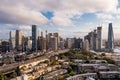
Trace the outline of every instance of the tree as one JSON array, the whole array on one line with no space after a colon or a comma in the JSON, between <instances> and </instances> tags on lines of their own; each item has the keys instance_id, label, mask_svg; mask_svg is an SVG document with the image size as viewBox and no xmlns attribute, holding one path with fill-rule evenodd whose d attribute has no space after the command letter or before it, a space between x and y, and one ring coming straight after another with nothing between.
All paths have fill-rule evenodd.
<instances>
[{"instance_id":1,"label":"tree","mask_svg":"<svg viewBox=\"0 0 120 80\"><path fill-rule=\"evenodd\" d=\"M18 74L14 71L11 75L12 78L15 78L17 75Z\"/></svg>"},{"instance_id":2,"label":"tree","mask_svg":"<svg viewBox=\"0 0 120 80\"><path fill-rule=\"evenodd\" d=\"M7 76L3 75L5 74L0 73L0 80L7 80Z\"/></svg>"},{"instance_id":3,"label":"tree","mask_svg":"<svg viewBox=\"0 0 120 80\"><path fill-rule=\"evenodd\" d=\"M58 76L58 80L64 80L64 77L60 75Z\"/></svg>"},{"instance_id":4,"label":"tree","mask_svg":"<svg viewBox=\"0 0 120 80\"><path fill-rule=\"evenodd\" d=\"M97 60L100 58L96 56L94 59Z\"/></svg>"},{"instance_id":5,"label":"tree","mask_svg":"<svg viewBox=\"0 0 120 80\"><path fill-rule=\"evenodd\" d=\"M52 65L55 65L56 63L56 61L54 60L50 60L50 64Z\"/></svg>"},{"instance_id":6,"label":"tree","mask_svg":"<svg viewBox=\"0 0 120 80\"><path fill-rule=\"evenodd\" d=\"M83 70L80 70L79 74L82 74L87 72Z\"/></svg>"},{"instance_id":7,"label":"tree","mask_svg":"<svg viewBox=\"0 0 120 80\"><path fill-rule=\"evenodd\" d=\"M76 74L74 71L71 71L70 74L72 76Z\"/></svg>"},{"instance_id":8,"label":"tree","mask_svg":"<svg viewBox=\"0 0 120 80\"><path fill-rule=\"evenodd\" d=\"M105 53L103 53L99 56L104 57L106 56Z\"/></svg>"},{"instance_id":9,"label":"tree","mask_svg":"<svg viewBox=\"0 0 120 80\"><path fill-rule=\"evenodd\" d=\"M66 74L64 77L66 78L70 77L70 74Z\"/></svg>"},{"instance_id":10,"label":"tree","mask_svg":"<svg viewBox=\"0 0 120 80\"><path fill-rule=\"evenodd\" d=\"M111 59L106 59L108 63L113 64L115 64L115 61Z\"/></svg>"}]
</instances>

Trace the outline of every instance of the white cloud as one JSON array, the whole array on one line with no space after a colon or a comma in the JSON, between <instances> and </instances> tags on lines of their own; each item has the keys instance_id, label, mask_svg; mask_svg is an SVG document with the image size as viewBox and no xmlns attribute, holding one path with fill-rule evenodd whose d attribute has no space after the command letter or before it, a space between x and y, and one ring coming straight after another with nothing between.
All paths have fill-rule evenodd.
<instances>
[{"instance_id":1,"label":"white cloud","mask_svg":"<svg viewBox=\"0 0 120 80\"><path fill-rule=\"evenodd\" d=\"M71 0L14 0L10 1L6 0L2 0L0 4L0 17L1 17L0 21L7 23L12 23L29 24L45 24L49 22L46 17L41 14L40 12L50 11L54 13L54 17L53 17L51 22L58 25L69 26L73 25L71 18L74 18L76 16L80 16L85 13L89 13L104 12L111 12L116 11L117 6L118 4L118 0L73 0L75 1Z\"/></svg>"},{"instance_id":2,"label":"white cloud","mask_svg":"<svg viewBox=\"0 0 120 80\"><path fill-rule=\"evenodd\" d=\"M41 24L47 23L47 18L42 15L39 11L29 9L29 7L22 6L22 5L19 6L7 5L4 4L0 6L0 13L1 13L0 17L1 17L0 21L4 23L4 22L7 23L22 24L38 24L43 23Z\"/></svg>"},{"instance_id":3,"label":"white cloud","mask_svg":"<svg viewBox=\"0 0 120 80\"><path fill-rule=\"evenodd\" d=\"M119 18L120 13L120 9L117 9L118 4L118 0L10 0L12 1L6 0L1 0L0 5L0 23L7 24L21 24L21 26L17 27L18 29L25 30L30 30L30 27L26 25L29 24L29 25L34 24L45 24L49 26L49 24L52 24L54 26L74 26L74 22L71 20L74 18L78 18L82 15L86 13L91 13L96 14L99 19L106 20L107 22L111 21L116 18ZM40 12L46 12L48 11L53 12L53 17L49 20ZM66 32L60 30L61 34L66 34ZM69 31L67 30L69 34L71 34L69 33L74 31ZM116 14L116 16L113 16L113 14ZM93 24L88 24L88 26L91 25ZM12 28L15 27L17 26L12 26ZM10 26L11 28L11 25L7 25ZM80 27L82 25L81 23Z\"/></svg>"},{"instance_id":4,"label":"white cloud","mask_svg":"<svg viewBox=\"0 0 120 80\"><path fill-rule=\"evenodd\" d=\"M31 31L31 26L25 25L20 25L22 26L18 26L18 29L26 31Z\"/></svg>"},{"instance_id":5,"label":"white cloud","mask_svg":"<svg viewBox=\"0 0 120 80\"><path fill-rule=\"evenodd\" d=\"M101 22L105 22L108 23L113 22L113 21L115 18L116 17L111 14L105 13L96 13L97 18L101 20L103 21Z\"/></svg>"}]
</instances>

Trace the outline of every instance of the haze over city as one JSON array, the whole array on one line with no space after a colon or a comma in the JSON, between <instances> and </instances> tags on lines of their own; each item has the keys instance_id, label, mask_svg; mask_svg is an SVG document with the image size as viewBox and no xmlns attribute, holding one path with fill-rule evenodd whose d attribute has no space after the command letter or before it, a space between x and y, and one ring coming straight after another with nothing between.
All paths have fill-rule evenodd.
<instances>
[{"instance_id":1,"label":"haze over city","mask_svg":"<svg viewBox=\"0 0 120 80\"><path fill-rule=\"evenodd\" d=\"M32 24L36 24L39 28L40 31L44 31L47 30L50 32L59 32L60 35L65 38L68 37L82 37L86 35L89 32L95 29L96 27L101 26L102 26L103 29L102 33L105 35L102 35L103 39L107 39L108 27L108 23L111 22L113 23L113 28L115 39L118 39L120 34L120 10L120 1L118 0L83 0L74 0L74 3L73 0L18 0L11 0L13 1L5 0L1 0L0 5L0 38L3 39L8 39L9 35L9 31L18 29L23 30L26 35L30 36L31 34L31 26Z\"/></svg>"}]
</instances>

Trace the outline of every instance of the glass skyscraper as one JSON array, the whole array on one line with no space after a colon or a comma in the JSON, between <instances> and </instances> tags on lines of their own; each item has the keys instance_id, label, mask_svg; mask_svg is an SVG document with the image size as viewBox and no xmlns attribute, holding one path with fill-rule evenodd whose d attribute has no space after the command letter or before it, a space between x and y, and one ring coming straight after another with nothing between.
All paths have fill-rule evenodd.
<instances>
[{"instance_id":1,"label":"glass skyscraper","mask_svg":"<svg viewBox=\"0 0 120 80\"><path fill-rule=\"evenodd\" d=\"M111 51L113 51L114 45L114 39L113 30L112 23L109 23L108 34L108 49Z\"/></svg>"},{"instance_id":2,"label":"glass skyscraper","mask_svg":"<svg viewBox=\"0 0 120 80\"><path fill-rule=\"evenodd\" d=\"M97 32L98 44L98 50L100 51L101 50L102 42L101 43L102 39L102 27L97 27Z\"/></svg>"},{"instance_id":3,"label":"glass skyscraper","mask_svg":"<svg viewBox=\"0 0 120 80\"><path fill-rule=\"evenodd\" d=\"M38 33L37 26L36 25L32 25L32 49L33 51L37 51L37 45Z\"/></svg>"}]
</instances>

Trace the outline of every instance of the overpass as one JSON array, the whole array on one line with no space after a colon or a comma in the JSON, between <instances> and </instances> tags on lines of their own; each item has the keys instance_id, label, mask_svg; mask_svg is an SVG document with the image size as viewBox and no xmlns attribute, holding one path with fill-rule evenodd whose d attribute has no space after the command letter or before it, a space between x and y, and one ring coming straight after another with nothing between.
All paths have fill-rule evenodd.
<instances>
[{"instance_id":1,"label":"overpass","mask_svg":"<svg viewBox=\"0 0 120 80\"><path fill-rule=\"evenodd\" d=\"M23 62L18 62L11 64L6 65L4 66L0 66L0 73L6 74L11 71L16 69L17 68L22 65L31 63L35 61L41 61L49 59L49 57L56 55L58 55L62 53L68 52L70 50L68 49L64 49L66 50L61 50L57 52L53 52L52 54L47 54L41 57L36 58L29 60L27 60Z\"/></svg>"}]
</instances>

